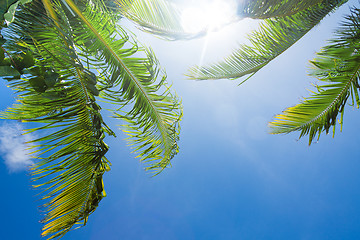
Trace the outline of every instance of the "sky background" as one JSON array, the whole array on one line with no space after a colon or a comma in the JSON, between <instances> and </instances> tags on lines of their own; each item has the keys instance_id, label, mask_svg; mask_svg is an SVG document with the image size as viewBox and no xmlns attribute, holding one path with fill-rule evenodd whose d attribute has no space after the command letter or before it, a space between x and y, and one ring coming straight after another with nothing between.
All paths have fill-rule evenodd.
<instances>
[{"instance_id":1,"label":"sky background","mask_svg":"<svg viewBox=\"0 0 360 240\"><path fill-rule=\"evenodd\" d=\"M358 1L353 0L328 17L295 45L264 68L244 84L238 87L239 81L189 81L183 75L189 67L200 63L202 54L204 63L219 60L231 52L253 24L248 21L236 23L208 37L190 41L167 42L139 32L138 38L147 45L151 45L168 75L168 80L173 83L173 88L183 100L184 116L181 125L180 153L173 160L172 168L153 178L143 170L144 165L139 163L123 140L124 136L119 133L117 138L108 137L106 141L110 147L107 157L112 163L112 170L104 175L104 183L107 194L89 220L85 227L68 233L63 240L92 240L98 239L115 240L143 240L262 239L360 239L360 190L359 111L350 106L346 107L343 131L337 132L335 137L322 135L319 142L309 146L307 137L298 141L298 133L283 135L269 135L267 125L274 115L295 104L303 97L308 95L308 90L316 80L307 76L308 62L325 43L351 5L359 5ZM0 121L1 160L0 168L1 196L0 238L6 240L19 239L34 240L41 239L41 214L37 208L40 204L36 191L31 189L31 183L26 171L21 171L21 163L8 164L15 161L30 161L21 154L21 139L11 137L11 129L26 127L15 122ZM12 93L2 80L0 88L2 111L14 101ZM108 123L115 128L116 122L108 118ZM14 148L16 155L10 153Z\"/></svg>"}]
</instances>

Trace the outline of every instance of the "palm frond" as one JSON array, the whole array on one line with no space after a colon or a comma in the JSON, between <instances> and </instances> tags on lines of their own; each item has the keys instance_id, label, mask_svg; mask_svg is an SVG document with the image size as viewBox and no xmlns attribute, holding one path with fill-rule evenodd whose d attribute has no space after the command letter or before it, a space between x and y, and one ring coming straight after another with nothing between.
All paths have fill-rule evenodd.
<instances>
[{"instance_id":1,"label":"palm frond","mask_svg":"<svg viewBox=\"0 0 360 240\"><path fill-rule=\"evenodd\" d=\"M47 202L44 206L45 213L43 235L51 239L61 237L76 224L85 224L89 215L94 211L105 194L103 187L102 176L109 168L110 164L105 156L108 148L104 141L105 134L115 135L104 122L100 113L101 108L95 100L101 92L102 98L117 104L113 116L126 122L123 126L129 136L129 142L135 149L142 161L148 162L147 169L153 170L156 174L170 165L170 161L178 151L179 122L182 115L181 103L166 84L166 75L162 74L158 63L151 50L138 46L116 23L115 12L108 11L109 6L100 1L79 1L76 6L71 0L57 1L35 1L19 8L15 20L4 32L6 39L4 46L10 56L17 56L13 62L0 55L1 66L13 71L2 71L1 74L9 81L8 85L18 93L18 102L1 115L3 118L42 123L40 127L28 130L27 132L43 132L43 136L34 141L38 146L39 161L32 169L34 180L39 181L35 187L43 189L42 199Z\"/></svg>"},{"instance_id":2,"label":"palm frond","mask_svg":"<svg viewBox=\"0 0 360 240\"><path fill-rule=\"evenodd\" d=\"M146 170L151 170L155 175L171 165L171 159L178 153L179 149L177 142L179 139L180 128L179 123L182 117L182 108L181 103L177 96L171 92L170 87L166 83L166 74L159 69L157 60L154 55L151 49L146 49L147 53L147 59L140 59L137 64L142 63L142 65L137 65L142 72L148 71L147 75L143 75L135 74L141 84L141 88L137 89L137 85L125 78L123 83L118 86L118 90L106 89L101 97L121 107L114 111L114 117L122 120L126 122L122 127L124 131L129 137L128 142L133 148L135 153L137 153L140 160L146 163ZM146 94L138 95L142 88ZM127 64L131 69L136 65ZM131 110L127 107L132 105Z\"/></svg>"},{"instance_id":3,"label":"palm frond","mask_svg":"<svg viewBox=\"0 0 360 240\"><path fill-rule=\"evenodd\" d=\"M181 11L175 4L170 2L166 0L116 0L119 5L119 9L124 16L138 25L140 29L168 40L190 39L202 36L206 33L206 29L201 30L195 33L188 32L183 28L181 18Z\"/></svg>"},{"instance_id":4,"label":"palm frond","mask_svg":"<svg viewBox=\"0 0 360 240\"><path fill-rule=\"evenodd\" d=\"M344 109L347 99L351 96L353 102L359 107L360 101L359 96L360 52L360 46L359 42L360 38L360 9L354 8L350 16L346 17L346 20L336 33L338 37L330 42L330 44L323 49L312 62L313 67L310 74L327 83L319 86L318 87L318 92L305 99L299 104L293 107L286 109L282 114L275 116L274 121L269 124L273 133L288 133L294 131L300 131L300 136L309 135L309 144L312 142L316 134L320 134L325 131L327 134L333 125L334 134L338 114L341 113L340 123L342 126Z\"/></svg>"},{"instance_id":5,"label":"palm frond","mask_svg":"<svg viewBox=\"0 0 360 240\"><path fill-rule=\"evenodd\" d=\"M134 148L140 160L148 163L147 169L158 173L165 168L170 165L170 160L178 153L179 124L182 114L182 108L179 99L172 93L166 83L166 75L161 73L158 62L151 50L139 46L130 40L129 36L118 26L116 31L110 20L109 22L101 13L105 10L99 5L91 5L82 13L76 10L69 0L65 0L76 14L81 14L80 19L86 19L87 28L72 27L85 39L93 39L93 44L87 47L86 53L96 52L91 61L97 62L97 68L102 70L99 79L102 84L102 92L100 96L118 105L114 116L127 122L123 127L125 133L129 136L128 141ZM120 37L115 41L116 35ZM145 52L145 56L140 55Z\"/></svg>"},{"instance_id":6,"label":"palm frond","mask_svg":"<svg viewBox=\"0 0 360 240\"><path fill-rule=\"evenodd\" d=\"M288 16L274 19L267 19L260 25L258 30L251 33L248 37L250 45L241 44L238 50L234 51L229 57L218 63L208 66L196 66L191 68L187 75L191 79L202 80L225 79L236 79L250 74L254 74L271 61L289 48L316 25L330 12L335 8L341 5L344 1L330 1L325 0L322 3L300 12L292 16Z\"/></svg>"},{"instance_id":7,"label":"palm frond","mask_svg":"<svg viewBox=\"0 0 360 240\"><path fill-rule=\"evenodd\" d=\"M306 0L302 1L294 0L270 0L264 1L244 0L239 2L238 11L238 15L243 18L247 17L257 19L265 19L269 18L290 16L307 9L320 3L324 0ZM331 3L331 0L326 2Z\"/></svg>"},{"instance_id":8,"label":"palm frond","mask_svg":"<svg viewBox=\"0 0 360 240\"><path fill-rule=\"evenodd\" d=\"M107 145L103 142L105 132L111 133L101 118L100 109L95 100L94 94L89 87L89 83L85 75L87 71L77 56L73 38L69 28L63 25L68 21L60 18L56 23L46 16L44 6L38 1L34 1L17 12L15 21L6 30L7 39L5 46L13 54L22 49L32 52L35 61L33 65L20 69L22 78L10 80L8 85L19 93L18 102L1 114L2 118L32 122L43 123L40 127L27 130L27 132L36 131L44 135L33 142L38 144L36 153L40 161L34 165L31 173L37 182L35 187L42 189L42 199L48 201L44 206L45 216L43 220L45 224L42 235L50 239L60 237L72 228L74 224L85 224L89 215L95 210L101 199L105 196L102 177L105 171L109 170L110 164L104 155L108 149Z\"/></svg>"}]
</instances>

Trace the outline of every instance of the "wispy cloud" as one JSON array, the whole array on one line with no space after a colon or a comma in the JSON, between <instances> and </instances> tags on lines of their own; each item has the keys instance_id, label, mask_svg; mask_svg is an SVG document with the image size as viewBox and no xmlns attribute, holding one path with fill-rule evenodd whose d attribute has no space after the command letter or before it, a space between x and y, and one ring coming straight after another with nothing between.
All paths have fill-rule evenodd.
<instances>
[{"instance_id":1,"label":"wispy cloud","mask_svg":"<svg viewBox=\"0 0 360 240\"><path fill-rule=\"evenodd\" d=\"M23 131L22 130L22 126L18 123L9 123L5 122L4 124L0 125L0 152L1 156L4 160L4 161L10 172L16 172L26 170L28 166L33 164L32 158L30 154L31 150L27 149L32 145L25 143L34 139L31 134L22 135Z\"/></svg>"}]
</instances>

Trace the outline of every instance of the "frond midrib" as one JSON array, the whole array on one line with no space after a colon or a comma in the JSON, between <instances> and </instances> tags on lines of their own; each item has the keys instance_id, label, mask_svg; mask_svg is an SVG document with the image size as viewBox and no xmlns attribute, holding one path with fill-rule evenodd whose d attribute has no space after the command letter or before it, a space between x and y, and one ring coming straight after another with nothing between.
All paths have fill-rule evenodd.
<instances>
[{"instance_id":1,"label":"frond midrib","mask_svg":"<svg viewBox=\"0 0 360 240\"><path fill-rule=\"evenodd\" d=\"M290 131L295 131L303 128L315 122L325 114L336 104L341 100L341 96L349 89L351 84L356 81L356 76L357 76L360 69L360 64L359 64L349 80L341 91L337 96L326 109L325 109L319 114L316 117L300 126L295 128L292 130Z\"/></svg>"}]
</instances>

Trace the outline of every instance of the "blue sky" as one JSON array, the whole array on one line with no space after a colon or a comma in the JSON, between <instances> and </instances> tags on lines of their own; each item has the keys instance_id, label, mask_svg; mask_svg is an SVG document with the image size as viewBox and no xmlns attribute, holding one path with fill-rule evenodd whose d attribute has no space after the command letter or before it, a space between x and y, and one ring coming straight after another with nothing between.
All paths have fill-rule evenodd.
<instances>
[{"instance_id":1,"label":"blue sky","mask_svg":"<svg viewBox=\"0 0 360 240\"><path fill-rule=\"evenodd\" d=\"M85 227L68 233L63 239L91 240L96 239L119 240L148 240L257 239L360 239L360 155L358 140L360 111L348 105L345 113L343 132L337 132L335 138L323 135L318 143L308 146L306 138L299 140L297 133L285 135L268 135L267 123L274 115L299 102L316 80L307 76L308 62L331 35L343 15L347 13L350 5L358 4L356 0L350 2L329 17L286 52L259 72L242 86L237 87L238 81L188 81L183 75L189 67L200 62L206 38L190 41L166 42L138 32L141 42L152 46L175 89L183 101L184 113L180 143L180 152L173 161L173 167L154 178L142 170L144 166L136 160L123 140L123 135L107 139L110 149L107 157L112 163L112 170L105 175L104 181L107 194ZM1 239L20 239L33 240L40 239L41 215L37 208L40 203L25 171L13 172L5 163L6 155L3 149L0 167L0 179L2 183L1 214ZM238 22L210 36L203 59L204 63L223 58L243 39L244 23ZM1 82L1 109L5 109L15 100L9 89ZM115 127L116 122L109 120L109 124Z\"/></svg>"}]
</instances>

